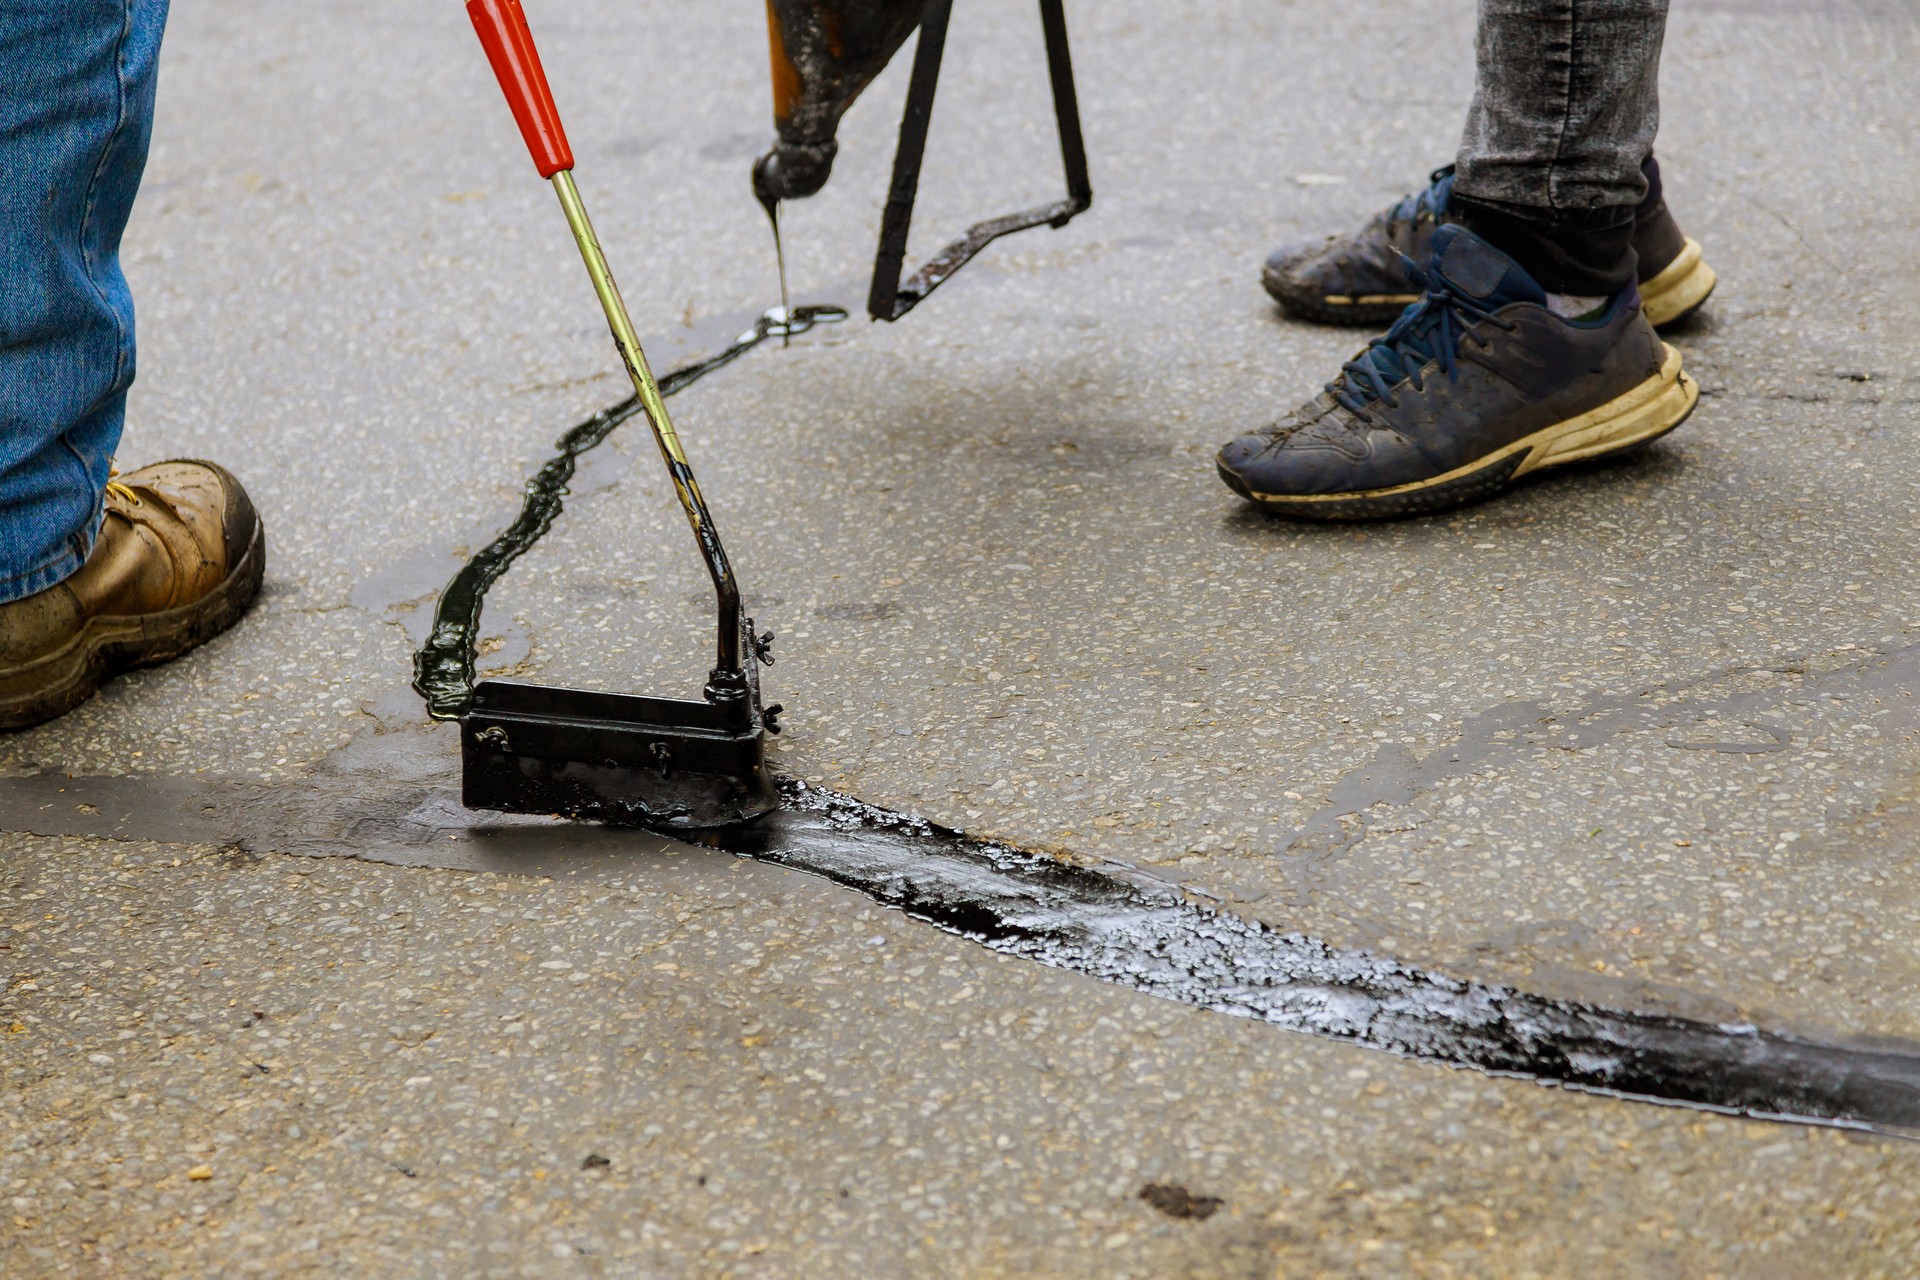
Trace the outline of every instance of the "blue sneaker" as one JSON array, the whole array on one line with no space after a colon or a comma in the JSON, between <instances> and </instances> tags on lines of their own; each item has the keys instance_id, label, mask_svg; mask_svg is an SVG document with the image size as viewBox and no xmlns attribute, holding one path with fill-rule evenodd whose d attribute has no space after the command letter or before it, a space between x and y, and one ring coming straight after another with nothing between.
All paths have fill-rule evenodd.
<instances>
[{"instance_id":1,"label":"blue sneaker","mask_svg":"<svg viewBox=\"0 0 1920 1280\"><path fill-rule=\"evenodd\" d=\"M1384 328L1422 293L1411 272L1430 260L1434 235L1446 223L1454 173L1451 166L1434 172L1429 186L1375 215L1355 233L1279 248L1265 262L1261 278L1267 291L1290 316L1316 323ZM1700 244L1682 234L1663 199L1656 162L1650 157L1644 167L1650 179L1649 199L1636 211L1633 237L1642 307L1650 323L1662 328L1680 323L1700 308L1717 283L1716 273L1704 260Z\"/></svg>"},{"instance_id":2,"label":"blue sneaker","mask_svg":"<svg viewBox=\"0 0 1920 1280\"><path fill-rule=\"evenodd\" d=\"M1262 285L1288 315L1315 323L1383 328L1422 294L1411 273L1430 259L1433 234L1443 224L1454 173L1450 167L1434 172L1430 185L1372 216L1356 233L1280 247L1264 262Z\"/></svg>"},{"instance_id":3,"label":"blue sneaker","mask_svg":"<svg viewBox=\"0 0 1920 1280\"><path fill-rule=\"evenodd\" d=\"M1548 310L1544 291L1516 262L1461 226L1444 224L1433 234L1431 267L1411 274L1422 296L1315 398L1272 426L1239 437L1220 449L1217 460L1222 479L1239 494L1279 514L1324 520L1408 516L1487 497L1534 470L1622 451L1678 428L1697 403L1698 386L1682 371L1680 354L1655 335L1634 286L1628 285L1595 315L1571 321Z\"/></svg>"}]
</instances>

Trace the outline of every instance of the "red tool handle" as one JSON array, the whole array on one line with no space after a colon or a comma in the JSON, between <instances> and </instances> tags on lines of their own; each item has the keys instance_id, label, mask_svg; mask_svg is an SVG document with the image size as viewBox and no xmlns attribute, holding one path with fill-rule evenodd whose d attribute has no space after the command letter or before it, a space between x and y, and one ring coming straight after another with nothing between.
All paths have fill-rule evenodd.
<instances>
[{"instance_id":1,"label":"red tool handle","mask_svg":"<svg viewBox=\"0 0 1920 1280\"><path fill-rule=\"evenodd\" d=\"M573 167L574 159L523 10L519 0L468 0L467 10L541 177L546 178Z\"/></svg>"}]
</instances>

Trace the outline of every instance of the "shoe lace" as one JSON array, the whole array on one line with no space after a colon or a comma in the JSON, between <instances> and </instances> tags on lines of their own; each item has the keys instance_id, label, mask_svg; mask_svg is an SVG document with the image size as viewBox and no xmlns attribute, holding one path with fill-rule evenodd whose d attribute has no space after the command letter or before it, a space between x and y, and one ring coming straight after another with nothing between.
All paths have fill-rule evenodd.
<instances>
[{"instance_id":1,"label":"shoe lace","mask_svg":"<svg viewBox=\"0 0 1920 1280\"><path fill-rule=\"evenodd\" d=\"M1461 342L1473 336L1471 325L1485 321L1509 332L1518 325L1497 315L1497 307L1465 292L1439 272L1424 270L1401 254L1413 281L1424 291L1421 300L1405 309L1385 334L1375 339L1359 356L1343 365L1340 376L1325 389L1342 405L1357 413L1375 399L1390 409L1399 407L1393 391L1404 382L1416 391L1423 389L1422 370L1435 359L1450 381L1458 380L1456 355Z\"/></svg>"},{"instance_id":2,"label":"shoe lace","mask_svg":"<svg viewBox=\"0 0 1920 1280\"><path fill-rule=\"evenodd\" d=\"M105 487L107 493L134 507L143 506L143 501L132 488L114 478L120 474L118 468L110 465L109 478Z\"/></svg>"},{"instance_id":3,"label":"shoe lace","mask_svg":"<svg viewBox=\"0 0 1920 1280\"><path fill-rule=\"evenodd\" d=\"M1439 215L1437 194L1442 181L1453 173L1453 166L1447 166L1432 172L1428 186L1403 198L1388 215L1388 234L1393 234L1400 226L1415 221L1424 216L1437 220Z\"/></svg>"}]
</instances>

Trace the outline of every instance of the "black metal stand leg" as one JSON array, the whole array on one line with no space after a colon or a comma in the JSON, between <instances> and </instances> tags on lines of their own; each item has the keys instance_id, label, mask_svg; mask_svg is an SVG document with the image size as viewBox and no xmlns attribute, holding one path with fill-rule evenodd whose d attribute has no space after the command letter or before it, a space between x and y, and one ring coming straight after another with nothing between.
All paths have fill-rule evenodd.
<instances>
[{"instance_id":1,"label":"black metal stand leg","mask_svg":"<svg viewBox=\"0 0 1920 1280\"><path fill-rule=\"evenodd\" d=\"M931 0L923 16L905 109L903 115L889 196L882 218L880 241L869 299L869 312L874 318L897 319L896 301L951 10L951 0Z\"/></svg>"},{"instance_id":2,"label":"black metal stand leg","mask_svg":"<svg viewBox=\"0 0 1920 1280\"><path fill-rule=\"evenodd\" d=\"M1083 210L1091 204L1092 196L1065 19L1063 0L1039 0L1051 81L1069 197ZM1052 225L1065 225L1063 220Z\"/></svg>"},{"instance_id":3,"label":"black metal stand leg","mask_svg":"<svg viewBox=\"0 0 1920 1280\"><path fill-rule=\"evenodd\" d=\"M923 18L896 155L889 197L883 216L868 307L874 320L898 320L997 237L1046 224L1059 229L1092 204L1092 194L1069 49L1063 0L1039 0L1068 195L1064 201L974 224L963 237L944 248L902 285L901 277L951 8L951 0L931 0Z\"/></svg>"}]
</instances>

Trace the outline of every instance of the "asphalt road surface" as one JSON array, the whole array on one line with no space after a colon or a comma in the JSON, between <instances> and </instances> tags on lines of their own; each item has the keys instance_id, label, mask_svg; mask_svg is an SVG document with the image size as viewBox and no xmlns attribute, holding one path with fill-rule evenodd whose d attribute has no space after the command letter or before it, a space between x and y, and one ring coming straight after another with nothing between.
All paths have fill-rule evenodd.
<instances>
[{"instance_id":1,"label":"asphalt road surface","mask_svg":"<svg viewBox=\"0 0 1920 1280\"><path fill-rule=\"evenodd\" d=\"M1577 1066L1514 1079L1302 1033L1129 987L1124 974L998 953L822 877L647 835L487 821L458 807L456 730L428 720L407 683L440 584L505 523L560 432L627 393L558 209L531 169L457 4L177 5L164 56L156 148L126 246L142 341L123 462L214 457L246 479L270 529L265 597L232 633L0 748L0 1270L9 1275L987 1276L1911 1276L1920 1252L1920 1149L1898 1124L1794 1124L1547 1087ZM759 620L781 634L769 695L789 707L775 762L790 776L1400 968L1737 1038L1773 1033L1898 1062L1920 1055L1920 397L1917 13L1909 3L1675 0L1660 149L1672 207L1722 278L1704 316L1674 337L1703 392L1692 422L1638 457L1549 475L1485 506L1387 526L1303 528L1249 512L1212 474L1218 443L1312 394L1362 340L1279 319L1256 280L1275 242L1351 226L1448 159L1471 87L1471 6L1117 1L1070 7L1097 204L1069 227L1002 241L898 326L857 319L753 352L672 403ZM778 299L772 248L746 173L771 131L758 7L529 0L591 210L658 369L718 348ZM650 441L631 423L584 460L566 516L491 594L482 667L540 681L691 695L705 674L709 598ZM1058 194L1038 23L1027 2L957 5L912 251L920 259L968 223ZM848 118L833 184L785 215L794 299L861 310L905 78L896 65Z\"/></svg>"}]
</instances>

